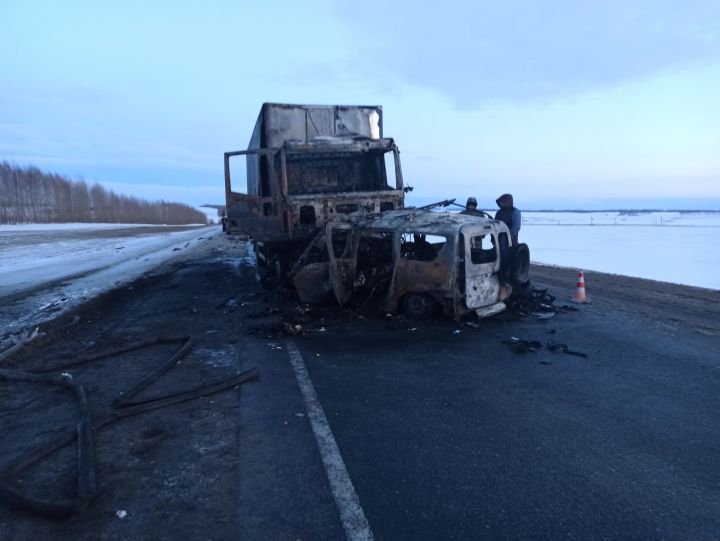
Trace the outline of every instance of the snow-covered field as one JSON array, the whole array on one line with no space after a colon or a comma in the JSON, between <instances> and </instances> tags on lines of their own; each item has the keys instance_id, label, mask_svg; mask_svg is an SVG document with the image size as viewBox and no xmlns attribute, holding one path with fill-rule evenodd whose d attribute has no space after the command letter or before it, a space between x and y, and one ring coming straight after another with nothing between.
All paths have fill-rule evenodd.
<instances>
[{"instance_id":1,"label":"snow-covered field","mask_svg":"<svg viewBox=\"0 0 720 541\"><path fill-rule=\"evenodd\" d=\"M529 245L532 261L554 265L572 267L588 271L599 271L716 289L720 288L720 213L700 213L656 212L631 215L616 212L568 213L523 212L523 224L519 239Z\"/></svg>"},{"instance_id":2,"label":"snow-covered field","mask_svg":"<svg viewBox=\"0 0 720 541\"><path fill-rule=\"evenodd\" d=\"M135 279L165 262L182 257L195 245L219 234L221 230L219 226L199 227L181 231L158 228L156 232L144 230L139 234L108 237L106 233L88 237L88 231L108 229L104 227L94 229L92 224L83 224L84 235L79 235L80 228L69 228L60 233L52 229L39 229L22 225L0 230L0 327L13 327L21 324L44 312L57 312ZM22 317L15 316L23 311ZM11 311L9 304L15 306Z\"/></svg>"},{"instance_id":3,"label":"snow-covered field","mask_svg":"<svg viewBox=\"0 0 720 541\"><path fill-rule=\"evenodd\" d=\"M638 226L681 226L720 227L720 212L678 212L662 211L654 212L632 211L610 212L523 212L523 225L599 225Z\"/></svg>"},{"instance_id":4,"label":"snow-covered field","mask_svg":"<svg viewBox=\"0 0 720 541\"><path fill-rule=\"evenodd\" d=\"M132 228L147 227L156 227L160 228L167 227L163 225L141 224L126 224L104 223L48 223L46 224L0 224L0 234L5 233L10 233L25 234L29 232L52 231L94 230L106 230ZM191 225L202 225L200 224L188 224Z\"/></svg>"}]
</instances>

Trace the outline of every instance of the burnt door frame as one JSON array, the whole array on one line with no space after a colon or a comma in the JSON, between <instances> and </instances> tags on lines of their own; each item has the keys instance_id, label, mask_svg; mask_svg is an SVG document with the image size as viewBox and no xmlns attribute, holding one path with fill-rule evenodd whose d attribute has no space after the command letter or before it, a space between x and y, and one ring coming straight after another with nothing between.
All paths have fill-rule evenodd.
<instances>
[{"instance_id":1,"label":"burnt door frame","mask_svg":"<svg viewBox=\"0 0 720 541\"><path fill-rule=\"evenodd\" d=\"M329 263L329 277L331 281L332 288L339 305L342 306L350 300L353 292L353 285L357 269L357 259L358 237L354 227L347 223L330 221L326 226L326 241ZM343 250L339 257L335 254L333 233L343 231L348 233Z\"/></svg>"},{"instance_id":2,"label":"burnt door frame","mask_svg":"<svg viewBox=\"0 0 720 541\"><path fill-rule=\"evenodd\" d=\"M500 268L500 259L497 247L497 230L481 228L463 228L462 233L464 242L465 278L465 304L470 309L475 309L496 303L499 291L499 283L498 272ZM495 260L488 262L473 263L472 248L472 238L479 236L488 237L495 239Z\"/></svg>"},{"instance_id":3,"label":"burnt door frame","mask_svg":"<svg viewBox=\"0 0 720 541\"><path fill-rule=\"evenodd\" d=\"M226 212L231 229L235 229L259 241L281 240L287 236L288 216L286 200L286 182L278 183L274 160L279 149L251 149L224 153L224 169L226 200L227 205ZM271 192L269 196L254 195L232 191L232 182L230 170L230 157L256 155L266 157ZM282 162L282 178L285 179L284 152L281 156ZM278 190L281 185L282 189Z\"/></svg>"}]
</instances>

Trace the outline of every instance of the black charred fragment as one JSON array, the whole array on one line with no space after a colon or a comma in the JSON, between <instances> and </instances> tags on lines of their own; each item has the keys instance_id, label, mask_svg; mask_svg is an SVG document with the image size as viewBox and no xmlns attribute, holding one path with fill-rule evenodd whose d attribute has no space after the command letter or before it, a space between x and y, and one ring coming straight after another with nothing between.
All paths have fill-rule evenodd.
<instances>
[{"instance_id":1,"label":"black charred fragment","mask_svg":"<svg viewBox=\"0 0 720 541\"><path fill-rule=\"evenodd\" d=\"M548 350L552 352L558 351L562 351L563 353L580 357L587 359L589 356L588 354L581 352L573 351L569 349L567 344L561 343L555 343L550 340L547 344Z\"/></svg>"},{"instance_id":2,"label":"black charred fragment","mask_svg":"<svg viewBox=\"0 0 720 541\"><path fill-rule=\"evenodd\" d=\"M513 339L503 341L503 343L509 346L514 353L519 354L534 353L542 348L542 344L536 340L527 340L515 338L511 338Z\"/></svg>"}]
</instances>

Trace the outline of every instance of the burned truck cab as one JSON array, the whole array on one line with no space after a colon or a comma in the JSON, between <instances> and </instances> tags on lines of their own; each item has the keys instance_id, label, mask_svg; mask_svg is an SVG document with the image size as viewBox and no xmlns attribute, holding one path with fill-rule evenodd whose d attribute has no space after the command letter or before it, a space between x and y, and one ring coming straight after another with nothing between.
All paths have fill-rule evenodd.
<instances>
[{"instance_id":1,"label":"burned truck cab","mask_svg":"<svg viewBox=\"0 0 720 541\"><path fill-rule=\"evenodd\" d=\"M287 142L280 151L285 155L282 174L287 178L287 195L290 205L291 233L313 230L331 220L342 220L351 215L368 214L402 208L402 177L399 164L399 152L392 139L377 139L355 138L351 140L345 138L327 137L304 143ZM395 186L389 186L386 165L386 155L392 156Z\"/></svg>"},{"instance_id":2,"label":"burned truck cab","mask_svg":"<svg viewBox=\"0 0 720 541\"><path fill-rule=\"evenodd\" d=\"M404 193L399 151L392 139L382 137L382 108L378 106L314 106L265 103L262 107L247 150L226 152L224 158L227 219L227 234L245 234L255 242L259 266L281 270L289 265L309 240L330 221L341 221L356 216L404 208ZM238 187L237 179L231 179L231 159L246 159L247 190L243 193Z\"/></svg>"}]
</instances>

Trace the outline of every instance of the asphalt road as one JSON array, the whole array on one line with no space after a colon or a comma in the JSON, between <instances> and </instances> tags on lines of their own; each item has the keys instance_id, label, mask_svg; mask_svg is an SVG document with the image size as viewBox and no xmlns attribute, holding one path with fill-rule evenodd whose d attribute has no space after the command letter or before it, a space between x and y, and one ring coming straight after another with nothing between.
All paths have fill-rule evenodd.
<instances>
[{"instance_id":1,"label":"asphalt road","mask_svg":"<svg viewBox=\"0 0 720 541\"><path fill-rule=\"evenodd\" d=\"M347 310L297 307L289 298L264 294L256 286L245 245L215 238L172 273L138 283L79 311L84 324L54 336L58 347L67 352L111 337L172 330L198 336L198 350L188 359L188 380L215 376L213 367L228 370L259 366L261 380L207 401L119 425L99 448L101 496L83 515L61 524L0 508L0 539L342 539L347 534L369 533L377 539L717 539L720 535L720 329L719 292L588 273L586 279L593 303L548 319L506 317L479 322L479 329L445 320L414 322ZM573 270L533 268L535 286L548 285L560 304L574 293ZM512 338L565 343L588 358L543 350L516 354L503 342ZM296 347L318 400L314 404L302 390L289 354ZM38 343L14 362L20 367L55 356L47 344ZM368 530L347 524L353 504L362 512ZM149 445L142 436L152 429L163 431L162 444ZM282 321L302 326L297 336L281 335ZM3 430L15 430L7 417L0 417ZM112 387L113 372L104 372L104 384ZM113 512L128 508L128 518L118 519ZM91 388L99 376L85 375Z\"/></svg>"},{"instance_id":2,"label":"asphalt road","mask_svg":"<svg viewBox=\"0 0 720 541\"><path fill-rule=\"evenodd\" d=\"M617 322L613 317L582 311L545 322L531 321L508 324L486 323L481 330L467 329L457 336L444 326L389 331L380 325L364 325L336 336L309 336L298 340L375 536L381 539L575 538L590 539L644 538L713 539L720 533L720 427L718 422L720 370L716 339L671 335L636 321ZM523 355L511 353L501 340L516 336L544 341L552 337L590 355L587 359L545 351Z\"/></svg>"}]
</instances>

